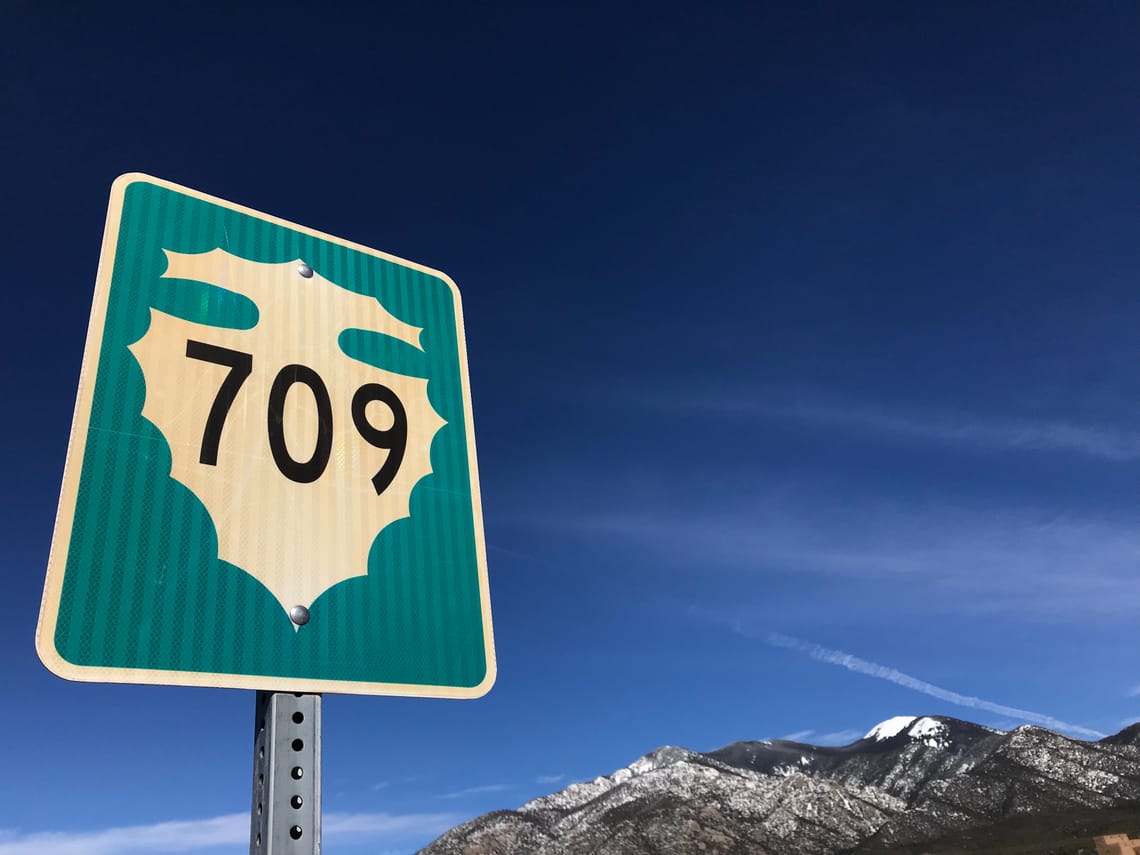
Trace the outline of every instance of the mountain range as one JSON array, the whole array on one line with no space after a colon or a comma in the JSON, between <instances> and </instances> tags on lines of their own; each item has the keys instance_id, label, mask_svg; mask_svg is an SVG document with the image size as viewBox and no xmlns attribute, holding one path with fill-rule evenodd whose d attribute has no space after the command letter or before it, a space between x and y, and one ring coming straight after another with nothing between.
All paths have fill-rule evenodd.
<instances>
[{"instance_id":1,"label":"mountain range","mask_svg":"<svg viewBox=\"0 0 1140 855\"><path fill-rule=\"evenodd\" d=\"M1025 726L1006 732L946 716L889 718L848 746L828 747L783 740L738 742L704 754L673 746L659 748L611 774L573 785L512 810L496 811L461 824L422 850L419 855L672 855L699 853L714 855L868 855L975 852L1035 855L1093 855L1093 835L1140 832L1140 722L1095 743L1077 740L1040 727Z\"/></svg>"}]
</instances>

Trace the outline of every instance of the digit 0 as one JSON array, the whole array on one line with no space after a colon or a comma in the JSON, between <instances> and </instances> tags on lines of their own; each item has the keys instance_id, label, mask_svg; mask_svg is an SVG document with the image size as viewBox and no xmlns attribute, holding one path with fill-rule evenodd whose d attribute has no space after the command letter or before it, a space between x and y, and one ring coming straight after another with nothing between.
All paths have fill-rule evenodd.
<instances>
[{"instance_id":1,"label":"digit 0","mask_svg":"<svg viewBox=\"0 0 1140 855\"><path fill-rule=\"evenodd\" d=\"M275 462L282 473L291 480L301 483L310 483L320 478L328 464L331 452L333 436L332 411L331 401L327 388L317 373L307 366L293 364L285 366L277 375L270 390L268 404L267 425L270 448ZM317 407L318 431L315 447L309 460L300 463L292 457L285 442L283 421L285 400L290 389L298 382L308 387L312 393Z\"/></svg>"}]
</instances>

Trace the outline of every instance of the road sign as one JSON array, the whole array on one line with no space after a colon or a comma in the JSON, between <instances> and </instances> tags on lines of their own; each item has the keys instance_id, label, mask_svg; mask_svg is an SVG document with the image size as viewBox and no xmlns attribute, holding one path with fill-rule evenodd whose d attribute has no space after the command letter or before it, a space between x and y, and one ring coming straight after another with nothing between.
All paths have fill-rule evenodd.
<instances>
[{"instance_id":1,"label":"road sign","mask_svg":"<svg viewBox=\"0 0 1140 855\"><path fill-rule=\"evenodd\" d=\"M38 654L50 670L68 679L320 692L477 698L494 683L495 666L463 325L458 290L443 273L148 176L129 173L113 185L37 637Z\"/></svg>"}]
</instances>

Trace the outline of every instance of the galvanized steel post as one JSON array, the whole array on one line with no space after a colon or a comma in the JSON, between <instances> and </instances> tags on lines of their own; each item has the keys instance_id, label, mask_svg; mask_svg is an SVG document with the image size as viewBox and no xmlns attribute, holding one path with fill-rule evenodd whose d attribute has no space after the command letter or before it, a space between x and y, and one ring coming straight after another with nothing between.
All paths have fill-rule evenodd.
<instances>
[{"instance_id":1,"label":"galvanized steel post","mask_svg":"<svg viewBox=\"0 0 1140 855\"><path fill-rule=\"evenodd\" d=\"M250 845L250 855L319 855L321 847L320 728L321 712L321 696L317 694L298 694L257 691Z\"/></svg>"}]
</instances>

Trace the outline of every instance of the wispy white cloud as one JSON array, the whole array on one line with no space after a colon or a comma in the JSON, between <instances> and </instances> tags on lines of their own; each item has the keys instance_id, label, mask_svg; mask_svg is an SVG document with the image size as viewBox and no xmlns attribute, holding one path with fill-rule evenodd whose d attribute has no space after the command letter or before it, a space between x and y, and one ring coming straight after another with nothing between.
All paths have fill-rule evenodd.
<instances>
[{"instance_id":1,"label":"wispy white cloud","mask_svg":"<svg viewBox=\"0 0 1140 855\"><path fill-rule=\"evenodd\" d=\"M851 729L842 730L824 734L816 738L815 744L826 746L840 746L847 745L859 739L864 735L863 731Z\"/></svg>"},{"instance_id":2,"label":"wispy white cloud","mask_svg":"<svg viewBox=\"0 0 1140 855\"><path fill-rule=\"evenodd\" d=\"M768 633L762 637L766 642L774 646L792 650L806 655L817 661L840 666L852 671L893 683L956 705L1012 717L1027 722L1097 740L1106 735L1095 730L1065 722L1050 716L997 703L947 690L889 667L865 660L848 653L832 649L810 642L777 633ZM748 634L740 626L736 631Z\"/></svg>"},{"instance_id":3,"label":"wispy white cloud","mask_svg":"<svg viewBox=\"0 0 1140 855\"><path fill-rule=\"evenodd\" d=\"M783 740L797 742L802 742L814 733L814 731L810 729L793 732L779 738Z\"/></svg>"},{"instance_id":4,"label":"wispy white cloud","mask_svg":"<svg viewBox=\"0 0 1140 855\"><path fill-rule=\"evenodd\" d=\"M511 789L511 785L501 783L475 786L434 796L437 799L456 799L474 795L502 792Z\"/></svg>"},{"instance_id":5,"label":"wispy white cloud","mask_svg":"<svg viewBox=\"0 0 1140 855\"><path fill-rule=\"evenodd\" d=\"M322 816L322 837L335 840L344 837L406 837L441 834L466 818L458 813L429 813L398 814L376 813L329 813Z\"/></svg>"},{"instance_id":6,"label":"wispy white cloud","mask_svg":"<svg viewBox=\"0 0 1140 855\"><path fill-rule=\"evenodd\" d=\"M790 420L816 426L910 440L968 447L984 451L1019 451L1071 453L1111 461L1140 460L1140 433L1115 427L1074 424L1066 421L984 417L979 415L880 408L858 403L799 398L793 401L780 400L778 396L767 395L753 400L728 398L695 402L696 407L720 412L745 414L763 418Z\"/></svg>"},{"instance_id":7,"label":"wispy white cloud","mask_svg":"<svg viewBox=\"0 0 1140 855\"><path fill-rule=\"evenodd\" d=\"M250 817L247 812L197 820L178 820L146 825L122 826L90 831L44 832L26 832L16 829L0 830L0 855L128 855L132 853L185 853L219 847L249 846ZM328 813L322 817L322 838L326 840L342 838L373 838L381 845L398 843L403 840L438 836L461 820L462 816L443 813L430 813L397 815L380 813Z\"/></svg>"},{"instance_id":8,"label":"wispy white cloud","mask_svg":"<svg viewBox=\"0 0 1140 855\"><path fill-rule=\"evenodd\" d=\"M843 590L846 600L861 593L884 609L906 608L913 613L1020 616L1055 623L1132 620L1140 610L1140 587L1135 583L1140 563L1140 529L1133 520L1085 519L1020 511L903 505L858 498L841 501L825 496L786 492L754 499L748 507L737 506L701 513L668 507L634 514L617 512L562 523L594 536L634 544L663 568L744 570L772 575L815 577L814 607L829 590Z\"/></svg>"},{"instance_id":9,"label":"wispy white cloud","mask_svg":"<svg viewBox=\"0 0 1140 855\"><path fill-rule=\"evenodd\" d=\"M994 504L1006 492L983 483L967 492L957 482L943 494L959 496L957 507L937 501L938 481L925 481L917 494L899 491L886 472L870 479L814 481L810 470L772 482L761 469L750 484L734 459L732 472L712 465L685 469L686 490L663 490L658 472L607 470L608 491L587 513L565 507L534 523L635 547L665 572L743 569L768 575L813 576L813 606L825 608L832 593L866 598L867 608L906 609L911 613L1017 618L1059 624L1131 622L1140 611L1140 528L1124 509L1078 516L1074 508L1091 506L1077 497L1058 500L1043 494L1037 507L1020 498L1013 507ZM893 438L903 436L939 444L969 445L985 450L1062 451L1104 461L1140 461L1140 432L1112 425L1070 423L1063 420L974 417L877 407L828 399L794 397L786 392L751 401L721 396L678 406L747 414Z\"/></svg>"},{"instance_id":10,"label":"wispy white cloud","mask_svg":"<svg viewBox=\"0 0 1140 855\"><path fill-rule=\"evenodd\" d=\"M171 821L147 825L114 827L102 830L74 832L39 832L25 833L8 829L0 840L0 855L112 855L116 853L177 853L218 846L249 845L250 814L243 813L198 820Z\"/></svg>"},{"instance_id":11,"label":"wispy white cloud","mask_svg":"<svg viewBox=\"0 0 1140 855\"><path fill-rule=\"evenodd\" d=\"M863 731L848 729L821 734L813 737L815 731L811 729L800 730L778 738L782 740L824 746L834 746L847 745L863 736Z\"/></svg>"},{"instance_id":12,"label":"wispy white cloud","mask_svg":"<svg viewBox=\"0 0 1140 855\"><path fill-rule=\"evenodd\" d=\"M536 783L541 784L552 784L560 782L566 778L566 774L559 774L557 775L541 775L536 778Z\"/></svg>"},{"instance_id":13,"label":"wispy white cloud","mask_svg":"<svg viewBox=\"0 0 1140 855\"><path fill-rule=\"evenodd\" d=\"M991 719L986 721L979 721L978 723L996 730L1003 731L1011 731L1025 722L1008 719Z\"/></svg>"}]
</instances>

